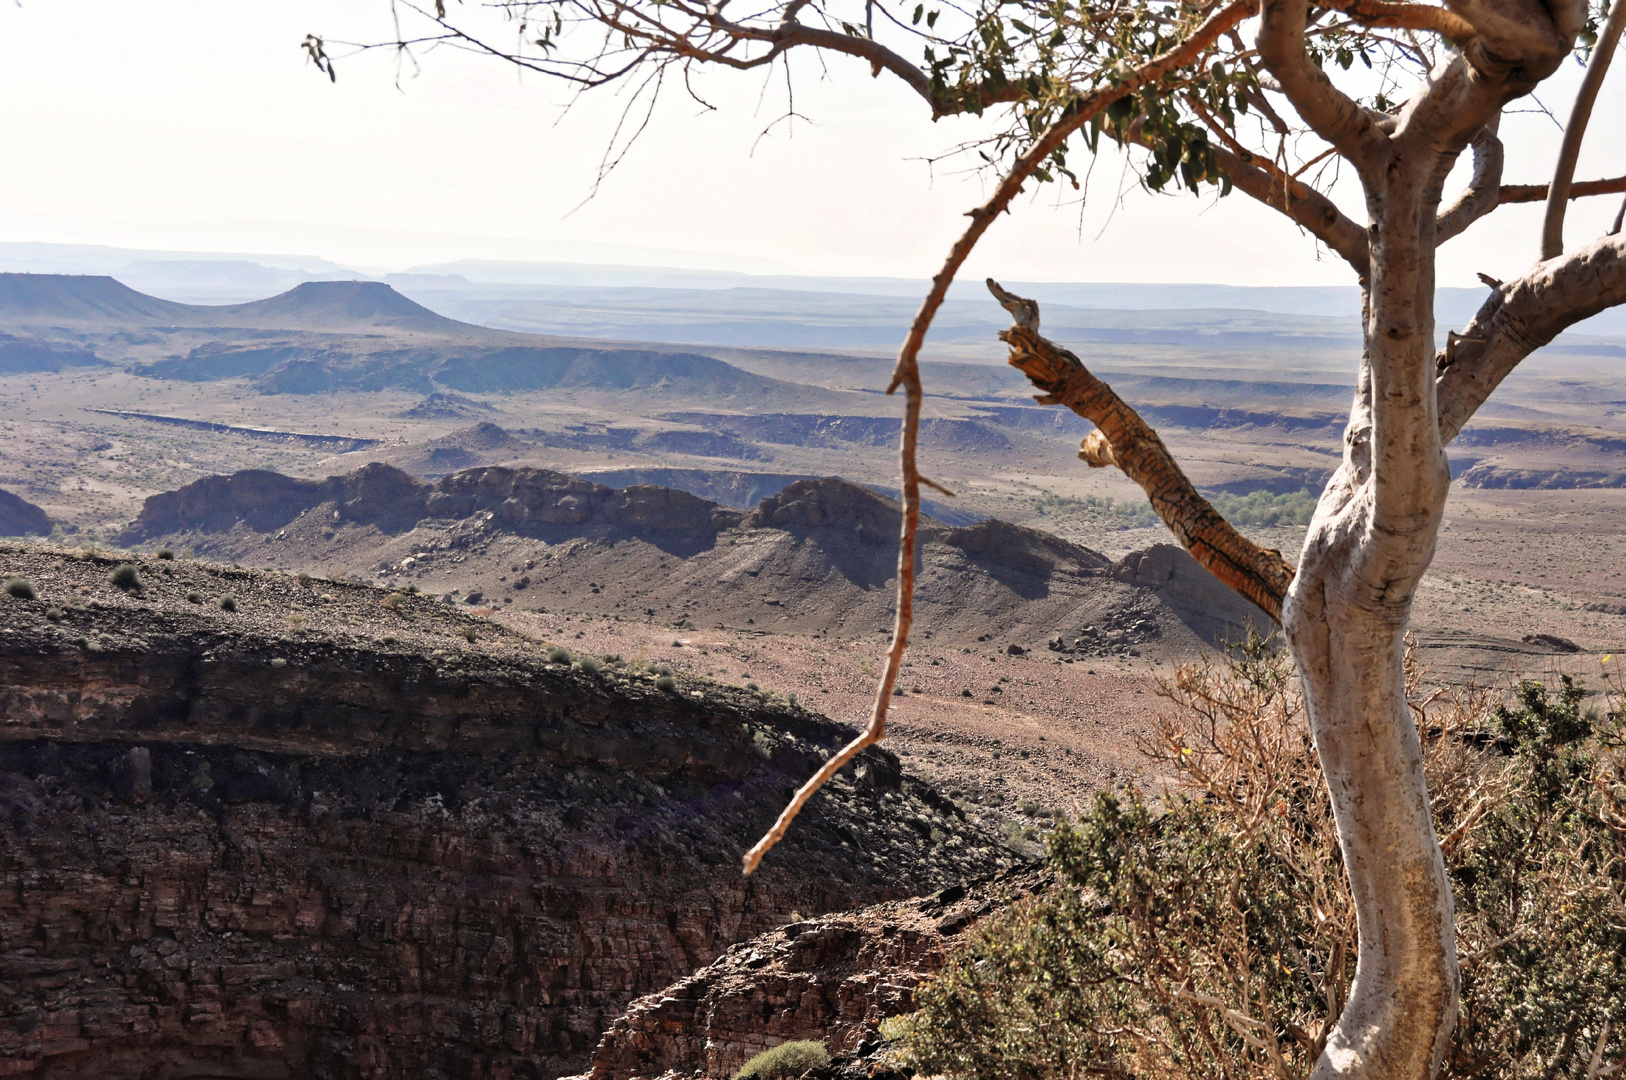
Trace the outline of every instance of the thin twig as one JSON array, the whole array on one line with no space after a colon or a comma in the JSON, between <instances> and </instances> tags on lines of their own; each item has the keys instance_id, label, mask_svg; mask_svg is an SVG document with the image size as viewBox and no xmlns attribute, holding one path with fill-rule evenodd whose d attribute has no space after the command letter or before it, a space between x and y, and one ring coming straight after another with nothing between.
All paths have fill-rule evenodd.
<instances>
[{"instance_id":1,"label":"thin twig","mask_svg":"<svg viewBox=\"0 0 1626 1080\"><path fill-rule=\"evenodd\" d=\"M883 740L889 706L911 628L921 481L916 462L922 391L918 359L925 337L954 277L989 226L1008 207L1028 179L1079 129L1109 106L1199 58L1219 37L1258 11L1259 0L1233 0L1198 26L1184 41L1123 76L1111 86L1099 88L1075 99L1016 162L985 205L970 211L971 223L951 250L909 329L886 393L905 390L905 416L900 447L903 505L899 557L898 599L895 626L870 719L865 728L800 787L770 829L742 858L745 874L753 873L815 792L864 749Z\"/></svg>"}]
</instances>

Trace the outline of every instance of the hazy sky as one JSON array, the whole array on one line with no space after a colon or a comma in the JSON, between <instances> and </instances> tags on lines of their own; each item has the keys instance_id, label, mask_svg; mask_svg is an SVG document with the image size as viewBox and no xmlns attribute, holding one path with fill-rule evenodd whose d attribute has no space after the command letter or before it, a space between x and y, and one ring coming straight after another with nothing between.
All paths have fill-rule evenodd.
<instances>
[{"instance_id":1,"label":"hazy sky","mask_svg":"<svg viewBox=\"0 0 1626 1080\"><path fill-rule=\"evenodd\" d=\"M713 73L701 89L720 109L709 113L672 94L646 136L593 200L569 215L587 194L620 102L611 91L590 95L563 117L564 89L497 64L444 51L422 57L421 71L402 71L384 54L341 59L336 86L315 74L298 46L305 33L372 40L388 35L387 0L165 0L27 0L0 11L0 238L189 250L305 253L375 270L467 257L668 264L769 272L925 277L934 272L986 182L954 161L933 170L923 162L978 131L974 120L929 121L921 102L888 77L872 80L865 65L832 58L827 76L807 60L796 63L796 109L813 120L758 140L760 130L784 110L782 72L765 90L762 73ZM1346 284L1351 277L1282 219L1238 194L1224 200L1133 193L1114 210L1121 165L1104 157L1096 167L1087 207L1056 207L1052 188L996 225L966 273L1028 280L1225 282L1239 284ZM1533 261L1541 208L1510 207L1442 251L1440 284L1471 285L1475 270L1511 277ZM1508 182L1544 182L1559 132L1552 120L1531 114L1507 120ZM1626 173L1626 141L1617 137L1626 96L1619 73L1606 91L1580 170L1582 178ZM1602 232L1618 204L1604 197L1576 203L1568 233L1572 243ZM1554 113L1564 117L1579 69L1571 65L1542 94Z\"/></svg>"}]
</instances>

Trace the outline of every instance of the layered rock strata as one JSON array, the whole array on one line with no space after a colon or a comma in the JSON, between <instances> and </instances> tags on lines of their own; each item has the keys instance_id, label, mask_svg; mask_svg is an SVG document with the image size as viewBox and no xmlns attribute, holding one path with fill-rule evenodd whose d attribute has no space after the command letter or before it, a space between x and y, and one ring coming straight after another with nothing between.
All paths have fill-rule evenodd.
<instances>
[{"instance_id":1,"label":"layered rock strata","mask_svg":"<svg viewBox=\"0 0 1626 1080\"><path fill-rule=\"evenodd\" d=\"M0 574L30 577L39 599L0 596L0 949L0 1073L50 1077L554 1077L580 1068L610 1019L630 1000L708 963L732 944L785 921L793 909L812 914L924 891L997 868L1003 856L935 792L904 775L892 755L871 752L812 804L760 875L742 880L737 859L812 766L850 733L829 719L753 694L612 662L599 669L548 662L542 644L425 599L347 584L157 559L137 561L137 582L114 587L107 557L13 547L0 550Z\"/></svg>"}]
</instances>

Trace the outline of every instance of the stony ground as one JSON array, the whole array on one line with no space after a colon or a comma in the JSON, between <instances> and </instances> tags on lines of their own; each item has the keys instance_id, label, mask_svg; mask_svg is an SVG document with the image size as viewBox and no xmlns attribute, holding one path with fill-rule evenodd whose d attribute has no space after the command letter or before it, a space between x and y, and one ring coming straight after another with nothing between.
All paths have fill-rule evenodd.
<instances>
[{"instance_id":1,"label":"stony ground","mask_svg":"<svg viewBox=\"0 0 1626 1080\"><path fill-rule=\"evenodd\" d=\"M1154 717L1168 705L1157 693L1172 671L1170 662L1133 657L1064 661L1044 652L1013 657L993 648L939 647L928 644L911 647L899 684L906 693L893 699L887 743L913 770L958 801L970 813L1025 851L1056 814L1076 815L1097 790L1130 782L1157 783L1144 772L1136 741L1152 734ZM590 653L613 653L670 665L676 670L789 695L834 718L862 727L871 715L885 644L880 638L846 642L812 637L721 630L686 631L584 615L545 615L521 611L501 613L499 619Z\"/></svg>"}]
</instances>

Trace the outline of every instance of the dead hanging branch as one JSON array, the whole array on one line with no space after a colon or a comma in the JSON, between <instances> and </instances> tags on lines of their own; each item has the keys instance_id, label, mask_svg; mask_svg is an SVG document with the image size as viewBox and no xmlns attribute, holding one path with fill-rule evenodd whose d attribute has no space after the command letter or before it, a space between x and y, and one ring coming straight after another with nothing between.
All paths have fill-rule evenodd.
<instances>
[{"instance_id":1,"label":"dead hanging branch","mask_svg":"<svg viewBox=\"0 0 1626 1080\"><path fill-rule=\"evenodd\" d=\"M1024 185L1069 138L1109 106L1201 58L1217 40L1259 10L1259 0L1232 0L1196 27L1185 40L1118 78L1111 84L1078 96L1015 162L986 204L969 212L971 223L950 251L911 325L886 392L905 391L905 414L900 447L903 505L899 554L898 595L895 626L868 725L800 787L768 832L742 858L745 875L752 874L808 801L833 776L864 749L883 740L889 707L912 624L916 539L922 482L941 490L941 486L919 476L916 455L922 393L918 357L931 324L961 266L994 220L1007 209Z\"/></svg>"},{"instance_id":2,"label":"dead hanging branch","mask_svg":"<svg viewBox=\"0 0 1626 1080\"><path fill-rule=\"evenodd\" d=\"M1259 547L1238 532L1192 485L1155 431L1106 384L1089 372L1075 355L1039 335L1039 311L1036 302L1010 294L990 278L988 289L1013 316L1014 325L999 335L1012 348L1008 363L1022 371L1043 394L1036 399L1042 404L1063 404L1097 426L1081 445L1079 456L1095 468L1113 464L1144 489L1155 511L1185 548L1204 567L1280 623L1282 605L1295 572L1278 551Z\"/></svg>"}]
</instances>

